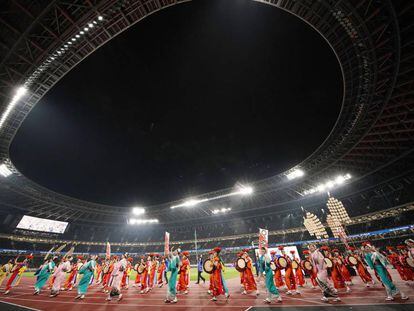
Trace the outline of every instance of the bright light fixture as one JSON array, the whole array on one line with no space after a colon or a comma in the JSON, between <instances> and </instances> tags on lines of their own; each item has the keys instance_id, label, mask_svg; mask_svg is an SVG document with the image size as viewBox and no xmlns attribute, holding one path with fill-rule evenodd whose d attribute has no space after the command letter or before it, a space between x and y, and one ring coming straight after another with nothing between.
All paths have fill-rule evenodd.
<instances>
[{"instance_id":1,"label":"bright light fixture","mask_svg":"<svg viewBox=\"0 0 414 311\"><path fill-rule=\"evenodd\" d=\"M303 195L308 195L313 194L317 192L323 192L329 189L331 189L337 186L343 185L343 184L352 177L349 173L344 175L339 175L333 179L330 179L323 183L319 184L318 185L303 192Z\"/></svg>"},{"instance_id":2,"label":"bright light fixture","mask_svg":"<svg viewBox=\"0 0 414 311\"><path fill-rule=\"evenodd\" d=\"M23 86L21 86L17 88L15 94L12 99L8 106L4 112L0 120L0 128L2 127L8 116L14 107L18 102L27 92L27 88Z\"/></svg>"},{"instance_id":3,"label":"bright light fixture","mask_svg":"<svg viewBox=\"0 0 414 311\"><path fill-rule=\"evenodd\" d=\"M225 213L232 210L230 209L232 208L222 208L220 209L216 209L212 210L212 214L216 215L217 214L221 214Z\"/></svg>"},{"instance_id":4,"label":"bright light fixture","mask_svg":"<svg viewBox=\"0 0 414 311\"><path fill-rule=\"evenodd\" d=\"M133 207L132 209L132 213L135 215L141 215L145 213L145 209L140 207Z\"/></svg>"},{"instance_id":5,"label":"bright light fixture","mask_svg":"<svg viewBox=\"0 0 414 311\"><path fill-rule=\"evenodd\" d=\"M0 175L1 175L6 178L12 174L12 172L4 163L0 165Z\"/></svg>"},{"instance_id":6,"label":"bright light fixture","mask_svg":"<svg viewBox=\"0 0 414 311\"><path fill-rule=\"evenodd\" d=\"M240 186L238 191L233 194L249 195L253 193L253 188L249 186Z\"/></svg>"},{"instance_id":7,"label":"bright light fixture","mask_svg":"<svg viewBox=\"0 0 414 311\"><path fill-rule=\"evenodd\" d=\"M102 16L98 16L98 20L101 21L103 20L103 17Z\"/></svg>"},{"instance_id":8,"label":"bright light fixture","mask_svg":"<svg viewBox=\"0 0 414 311\"><path fill-rule=\"evenodd\" d=\"M157 223L159 222L158 219L144 219L130 218L129 220L129 224L131 225L146 224Z\"/></svg>"},{"instance_id":9,"label":"bright light fixture","mask_svg":"<svg viewBox=\"0 0 414 311\"><path fill-rule=\"evenodd\" d=\"M289 181L290 180L291 180L304 176L304 174L305 174L303 170L299 169L294 169L294 170L290 172L285 175Z\"/></svg>"}]
</instances>

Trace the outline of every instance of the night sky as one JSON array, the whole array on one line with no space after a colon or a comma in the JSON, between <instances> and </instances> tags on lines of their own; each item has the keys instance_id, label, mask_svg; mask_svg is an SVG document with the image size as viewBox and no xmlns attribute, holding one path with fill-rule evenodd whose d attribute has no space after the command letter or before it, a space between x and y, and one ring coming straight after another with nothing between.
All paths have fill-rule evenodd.
<instances>
[{"instance_id":1,"label":"night sky","mask_svg":"<svg viewBox=\"0 0 414 311\"><path fill-rule=\"evenodd\" d=\"M238 181L247 182L271 176L296 164L311 154L324 140L332 128L339 113L342 95L342 82L338 62L326 42L309 26L297 18L278 9L250 1L206 0L191 2L163 10L143 20L98 50L65 76L35 107L21 127L11 147L11 158L17 168L29 178L50 189L78 198L96 202L126 206L139 204L146 206L232 186Z\"/></svg>"}]
</instances>

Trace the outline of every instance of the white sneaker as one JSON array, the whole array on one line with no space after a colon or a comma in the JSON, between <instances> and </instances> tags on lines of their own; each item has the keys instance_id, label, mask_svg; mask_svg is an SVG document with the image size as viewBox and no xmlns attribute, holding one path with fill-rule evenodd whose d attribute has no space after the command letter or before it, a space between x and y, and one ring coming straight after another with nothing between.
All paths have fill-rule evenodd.
<instances>
[{"instance_id":1,"label":"white sneaker","mask_svg":"<svg viewBox=\"0 0 414 311\"><path fill-rule=\"evenodd\" d=\"M256 296L259 296L260 294L259 290L256 291Z\"/></svg>"},{"instance_id":2,"label":"white sneaker","mask_svg":"<svg viewBox=\"0 0 414 311\"><path fill-rule=\"evenodd\" d=\"M281 303L282 301L282 297L279 295L276 300L277 300L277 302Z\"/></svg>"},{"instance_id":3,"label":"white sneaker","mask_svg":"<svg viewBox=\"0 0 414 311\"><path fill-rule=\"evenodd\" d=\"M213 298L212 297L211 301L217 301L217 299L214 295Z\"/></svg>"},{"instance_id":4,"label":"white sneaker","mask_svg":"<svg viewBox=\"0 0 414 311\"><path fill-rule=\"evenodd\" d=\"M321 299L321 301L325 302L329 302L329 299L327 297L323 296Z\"/></svg>"},{"instance_id":5,"label":"white sneaker","mask_svg":"<svg viewBox=\"0 0 414 311\"><path fill-rule=\"evenodd\" d=\"M177 303L178 301L177 297L176 297L170 302L173 303Z\"/></svg>"},{"instance_id":6,"label":"white sneaker","mask_svg":"<svg viewBox=\"0 0 414 311\"><path fill-rule=\"evenodd\" d=\"M295 291L291 294L296 295L300 295L301 293L300 292L296 290L297 291Z\"/></svg>"},{"instance_id":7,"label":"white sneaker","mask_svg":"<svg viewBox=\"0 0 414 311\"><path fill-rule=\"evenodd\" d=\"M333 301L335 302L339 302L342 300L338 297L336 297L336 299L335 297Z\"/></svg>"},{"instance_id":8,"label":"white sneaker","mask_svg":"<svg viewBox=\"0 0 414 311\"><path fill-rule=\"evenodd\" d=\"M268 298L267 298L263 300L265 303L270 304L271 302L272 301Z\"/></svg>"},{"instance_id":9,"label":"white sneaker","mask_svg":"<svg viewBox=\"0 0 414 311\"><path fill-rule=\"evenodd\" d=\"M184 294L188 294L188 290L186 290L185 289Z\"/></svg>"},{"instance_id":10,"label":"white sneaker","mask_svg":"<svg viewBox=\"0 0 414 311\"><path fill-rule=\"evenodd\" d=\"M118 301L122 300L123 295L121 293L118 298Z\"/></svg>"},{"instance_id":11,"label":"white sneaker","mask_svg":"<svg viewBox=\"0 0 414 311\"><path fill-rule=\"evenodd\" d=\"M405 295L405 294L401 292L400 295L402 300L408 300L409 298L409 297Z\"/></svg>"},{"instance_id":12,"label":"white sneaker","mask_svg":"<svg viewBox=\"0 0 414 311\"><path fill-rule=\"evenodd\" d=\"M79 299L83 300L85 297L85 296L86 295L82 294Z\"/></svg>"},{"instance_id":13,"label":"white sneaker","mask_svg":"<svg viewBox=\"0 0 414 311\"><path fill-rule=\"evenodd\" d=\"M247 293L247 291L245 289L242 293L242 295L246 295Z\"/></svg>"},{"instance_id":14,"label":"white sneaker","mask_svg":"<svg viewBox=\"0 0 414 311\"><path fill-rule=\"evenodd\" d=\"M387 296L385 300L388 301L392 301L395 299L391 296Z\"/></svg>"},{"instance_id":15,"label":"white sneaker","mask_svg":"<svg viewBox=\"0 0 414 311\"><path fill-rule=\"evenodd\" d=\"M292 295L292 293L289 289L286 293L286 295Z\"/></svg>"},{"instance_id":16,"label":"white sneaker","mask_svg":"<svg viewBox=\"0 0 414 311\"><path fill-rule=\"evenodd\" d=\"M211 290L209 290L208 289L207 294L211 295Z\"/></svg>"},{"instance_id":17,"label":"white sneaker","mask_svg":"<svg viewBox=\"0 0 414 311\"><path fill-rule=\"evenodd\" d=\"M111 297L107 297L106 299L107 301L111 301L113 299Z\"/></svg>"}]
</instances>

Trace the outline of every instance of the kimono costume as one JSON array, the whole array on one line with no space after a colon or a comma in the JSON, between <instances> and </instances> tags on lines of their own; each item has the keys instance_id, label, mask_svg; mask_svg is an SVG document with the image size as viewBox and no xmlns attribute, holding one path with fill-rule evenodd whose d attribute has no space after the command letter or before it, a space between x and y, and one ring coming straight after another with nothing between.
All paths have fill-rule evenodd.
<instances>
[{"instance_id":1,"label":"kimono costume","mask_svg":"<svg viewBox=\"0 0 414 311\"><path fill-rule=\"evenodd\" d=\"M11 288L18 285L20 281L21 277L23 273L27 268L27 264L24 260L23 262L17 262L12 269L10 278L8 280L5 288L5 292L10 291Z\"/></svg>"},{"instance_id":2,"label":"kimono costume","mask_svg":"<svg viewBox=\"0 0 414 311\"><path fill-rule=\"evenodd\" d=\"M129 285L129 280L131 272L131 266L130 262L127 262L127 266L123 276L121 284L121 288L128 289Z\"/></svg>"},{"instance_id":3,"label":"kimono costume","mask_svg":"<svg viewBox=\"0 0 414 311\"><path fill-rule=\"evenodd\" d=\"M188 287L188 278L190 266L190 262L189 262L188 258L186 258L182 260L181 265L179 269L179 275L177 287L177 291L186 291Z\"/></svg>"},{"instance_id":4,"label":"kimono costume","mask_svg":"<svg viewBox=\"0 0 414 311\"><path fill-rule=\"evenodd\" d=\"M114 264L114 266L112 274L113 279L112 280L112 285L111 283L112 288L110 294L111 298L113 296L117 296L121 294L121 284L123 276L124 275L127 264L127 262L125 258L124 258Z\"/></svg>"},{"instance_id":5,"label":"kimono costume","mask_svg":"<svg viewBox=\"0 0 414 311\"><path fill-rule=\"evenodd\" d=\"M222 272L223 267L220 258L216 256L216 257L213 258L213 262L215 266L215 270L214 268L212 275L211 273L211 281L212 293L213 297L215 297L219 295L224 295L225 293L225 287L223 283Z\"/></svg>"},{"instance_id":6,"label":"kimono costume","mask_svg":"<svg viewBox=\"0 0 414 311\"><path fill-rule=\"evenodd\" d=\"M149 269L149 275L148 284L149 288L153 288L154 284L156 284L156 275L157 265L156 261L151 261L150 263L151 265Z\"/></svg>"},{"instance_id":7,"label":"kimono costume","mask_svg":"<svg viewBox=\"0 0 414 311\"><path fill-rule=\"evenodd\" d=\"M61 289L63 287L66 277L66 273L70 271L71 267L71 263L68 261L63 261L65 262L61 262L57 268L54 273L55 278L53 283L51 293L54 294L58 294Z\"/></svg>"},{"instance_id":8,"label":"kimono costume","mask_svg":"<svg viewBox=\"0 0 414 311\"><path fill-rule=\"evenodd\" d=\"M257 286L253 275L252 266L252 261L250 257L246 257L248 258L246 260L247 264L246 268L242 273L243 286L246 291L250 291L257 290Z\"/></svg>"},{"instance_id":9,"label":"kimono costume","mask_svg":"<svg viewBox=\"0 0 414 311\"><path fill-rule=\"evenodd\" d=\"M141 289L142 291L147 289L148 286L149 288L149 272L151 264L151 262L149 261L147 261L146 266L143 271L141 275Z\"/></svg>"},{"instance_id":10,"label":"kimono costume","mask_svg":"<svg viewBox=\"0 0 414 311\"><path fill-rule=\"evenodd\" d=\"M317 250L312 253L310 258L311 258L313 265L314 268L316 272L316 281L319 286L320 287L324 297L337 297L337 293L333 287L329 284L328 279L328 273L326 265L323 254L318 250Z\"/></svg>"},{"instance_id":11,"label":"kimono costume","mask_svg":"<svg viewBox=\"0 0 414 311\"><path fill-rule=\"evenodd\" d=\"M90 280L92 279L96 265L96 261L94 260L90 260L82 266L79 270L79 274L83 276L82 277L79 282L78 287L78 294L81 295L85 295L87 292L88 288L90 284Z\"/></svg>"},{"instance_id":12,"label":"kimono costume","mask_svg":"<svg viewBox=\"0 0 414 311\"><path fill-rule=\"evenodd\" d=\"M167 294L166 299L170 301L172 301L177 298L176 297L176 286L178 271L179 264L180 260L178 256L176 256L172 255L170 260L169 262L168 269L171 273L167 289Z\"/></svg>"},{"instance_id":13,"label":"kimono costume","mask_svg":"<svg viewBox=\"0 0 414 311\"><path fill-rule=\"evenodd\" d=\"M158 267L157 276L157 283L159 286L163 285L164 281L164 272L166 268L165 263L166 262L161 262Z\"/></svg>"},{"instance_id":14,"label":"kimono costume","mask_svg":"<svg viewBox=\"0 0 414 311\"><path fill-rule=\"evenodd\" d=\"M294 272L292 266L292 261L289 256L283 256L286 260L287 261L287 265L285 269L285 282L287 287L289 291L296 290L296 282Z\"/></svg>"},{"instance_id":15,"label":"kimono costume","mask_svg":"<svg viewBox=\"0 0 414 311\"><path fill-rule=\"evenodd\" d=\"M394 296L399 293L399 291L390 278L388 272L386 268L388 263L384 256L377 252L374 252L365 254L365 259L370 268L374 270L378 276L385 288L388 296Z\"/></svg>"},{"instance_id":16,"label":"kimono costume","mask_svg":"<svg viewBox=\"0 0 414 311\"><path fill-rule=\"evenodd\" d=\"M264 268L265 276L265 280L266 288L268 293L268 297L266 297L270 300L273 296L278 297L280 296L279 292L275 285L273 278L273 272L270 266L271 259L269 255L261 255L259 258L259 265Z\"/></svg>"},{"instance_id":17,"label":"kimono costume","mask_svg":"<svg viewBox=\"0 0 414 311\"><path fill-rule=\"evenodd\" d=\"M296 270L295 268L296 282L299 286L304 286L305 282L304 274L302 270L301 266L300 264ZM299 264L300 262L300 260L296 258L294 258Z\"/></svg>"},{"instance_id":18,"label":"kimono costume","mask_svg":"<svg viewBox=\"0 0 414 311\"><path fill-rule=\"evenodd\" d=\"M55 263L53 261L49 261L51 262L46 263L39 268L39 269L35 274L37 278L34 288L35 288L35 291L40 292L43 287L46 283L50 276L52 272L55 267Z\"/></svg>"},{"instance_id":19,"label":"kimono costume","mask_svg":"<svg viewBox=\"0 0 414 311\"><path fill-rule=\"evenodd\" d=\"M342 275L341 270L341 266L338 262L336 258L332 258L331 260L333 261L333 266L331 269L331 276L334 286L335 289L338 289L345 288L345 281Z\"/></svg>"},{"instance_id":20,"label":"kimono costume","mask_svg":"<svg viewBox=\"0 0 414 311\"><path fill-rule=\"evenodd\" d=\"M2 266L1 265L0 272L0 287L5 279L8 277L13 267L13 264L11 263L7 263Z\"/></svg>"},{"instance_id":21,"label":"kimono costume","mask_svg":"<svg viewBox=\"0 0 414 311\"><path fill-rule=\"evenodd\" d=\"M78 267L77 263L75 263L72 265L72 269L69 275L69 276L66 281L64 287L67 290L72 290L73 287L76 283L78 271Z\"/></svg>"},{"instance_id":22,"label":"kimono costume","mask_svg":"<svg viewBox=\"0 0 414 311\"><path fill-rule=\"evenodd\" d=\"M282 274L282 269L278 267L277 268L274 274L274 281L276 285L277 288L282 287L286 284L284 283L283 279ZM276 255L272 258L272 261L274 261L280 256Z\"/></svg>"},{"instance_id":23,"label":"kimono costume","mask_svg":"<svg viewBox=\"0 0 414 311\"><path fill-rule=\"evenodd\" d=\"M356 269L358 273L358 274L364 283L366 284L370 282L372 282L372 277L365 266L365 265L360 257L353 255L357 258L357 262Z\"/></svg>"}]
</instances>

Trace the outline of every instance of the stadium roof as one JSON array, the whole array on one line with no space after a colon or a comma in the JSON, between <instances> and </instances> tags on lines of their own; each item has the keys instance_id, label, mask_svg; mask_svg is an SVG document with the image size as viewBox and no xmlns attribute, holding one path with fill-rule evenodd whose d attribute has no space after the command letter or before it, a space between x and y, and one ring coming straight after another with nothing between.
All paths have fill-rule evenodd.
<instances>
[{"instance_id":1,"label":"stadium roof","mask_svg":"<svg viewBox=\"0 0 414 311\"><path fill-rule=\"evenodd\" d=\"M332 131L320 147L310 156L291 170L253 183L254 196L230 197L219 199L222 206L238 206L230 212L231 217L246 217L266 215L271 213L298 208L302 205L319 203L326 199L316 193L308 195L303 194L339 174L351 173L352 178L346 182L354 187L339 193L343 197L353 194L357 189L367 191L386 184L390 187L395 183L411 184L414 162L412 157L414 134L413 96L412 92L414 62L413 1L322 1L264 0L259 2L287 11L308 23L328 42L339 60L343 76L344 92L341 113ZM9 3L10 9L0 16L0 60L0 164L4 165L0 186L0 207L2 213L22 214L83 223L125 223L130 215L130 208L102 205L82 201L53 192L35 183L24 176L15 168L9 157L9 147L19 127L35 105L62 77L98 48L145 17L161 9L187 1L161 0L136 1L58 1L24 4L14 1ZM169 209L173 205L181 205L183 200L148 207L148 214L159 219L161 223L176 224L211 218L212 205L208 202L195 209ZM215 192L198 196L198 200L224 196L235 190L223 189ZM304 177L288 180L286 175L298 169L307 173ZM16 95L17 86L24 86L28 93Z\"/></svg>"}]
</instances>

